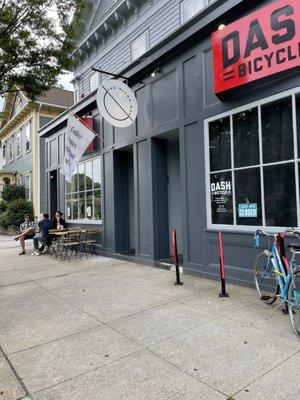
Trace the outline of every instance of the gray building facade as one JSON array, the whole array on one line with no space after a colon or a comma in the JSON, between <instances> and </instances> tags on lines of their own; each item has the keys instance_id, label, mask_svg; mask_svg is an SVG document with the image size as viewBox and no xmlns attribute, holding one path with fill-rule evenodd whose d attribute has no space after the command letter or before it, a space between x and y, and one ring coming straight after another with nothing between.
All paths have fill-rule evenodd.
<instances>
[{"instance_id":1,"label":"gray building facade","mask_svg":"<svg viewBox=\"0 0 300 400\"><path fill-rule=\"evenodd\" d=\"M126 63L124 68L109 64L108 54L119 54L119 61L126 55L125 47L130 48L130 36L122 41L123 51L112 45L101 52L88 51L95 36L88 45L84 40L78 48L88 53L76 70L77 85L82 84L84 94L72 109L79 115L93 118L94 129L103 138L79 163L71 189L66 187L59 173L63 153L60 149L67 121L66 113L45 126L39 133L46 141L48 194L51 189L51 174L59 176L57 185L59 189L56 200L72 224L92 224L101 227L102 233L99 245L103 253L115 256L122 255L144 263L158 264L171 258L171 229L177 230L179 252L182 256L184 270L188 273L215 278L219 276L218 231L224 232L224 249L227 274L232 282L251 285L253 280L252 267L256 252L253 246L253 234L257 228L278 232L288 226L300 226L299 157L298 153L300 134L300 80L297 67L252 83L244 84L217 96L214 90L212 43L211 35L221 25L227 25L270 4L282 9L282 1L251 2L239 0L217 0L206 6L183 24L179 14L183 3L168 1L151 15L148 21L159 21L167 7L174 7L177 24L171 25L172 15L169 9L170 22L161 22L161 38L136 60ZM137 119L130 128L118 129L105 122L96 106L96 91L85 94L87 78L93 65L127 76L129 85L136 95L139 110ZM154 7L162 2L146 2L139 7ZM252 45L257 47L258 38L252 34ZM284 36L285 30L281 25L276 34ZM102 17L95 12L95 27ZM172 27L165 36L162 27ZM100 205L96 192L102 197ZM149 38L153 30L149 24Z\"/></svg>"}]
</instances>

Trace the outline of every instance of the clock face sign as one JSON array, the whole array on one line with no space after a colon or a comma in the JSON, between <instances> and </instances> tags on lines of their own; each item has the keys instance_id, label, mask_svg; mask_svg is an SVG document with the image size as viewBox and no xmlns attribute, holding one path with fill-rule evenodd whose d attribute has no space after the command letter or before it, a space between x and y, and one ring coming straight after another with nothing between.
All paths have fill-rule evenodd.
<instances>
[{"instance_id":1,"label":"clock face sign","mask_svg":"<svg viewBox=\"0 0 300 400\"><path fill-rule=\"evenodd\" d=\"M126 85L123 82L115 80L105 80L99 88L97 94L97 105L101 114L105 120L114 126L122 128L130 126L136 120L138 108L135 96L132 90Z\"/></svg>"}]
</instances>

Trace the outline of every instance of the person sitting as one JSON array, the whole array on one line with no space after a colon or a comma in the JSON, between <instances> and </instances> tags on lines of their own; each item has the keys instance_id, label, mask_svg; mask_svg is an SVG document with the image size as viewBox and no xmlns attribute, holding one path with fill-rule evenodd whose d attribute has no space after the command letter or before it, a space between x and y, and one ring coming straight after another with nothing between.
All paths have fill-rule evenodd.
<instances>
[{"instance_id":1,"label":"person sitting","mask_svg":"<svg viewBox=\"0 0 300 400\"><path fill-rule=\"evenodd\" d=\"M49 219L49 215L48 213L44 213L43 215L43 219L37 223L40 229L39 235L34 237L33 240L35 251L32 255L41 255L49 238L49 230L53 228L53 222ZM42 245L39 249L39 242L41 241Z\"/></svg>"},{"instance_id":2,"label":"person sitting","mask_svg":"<svg viewBox=\"0 0 300 400\"><path fill-rule=\"evenodd\" d=\"M61 230L66 228L66 223L64 219L61 217L63 217L63 213L60 211L56 211L55 216L55 218L53 220L53 229L56 229Z\"/></svg>"},{"instance_id":3,"label":"person sitting","mask_svg":"<svg viewBox=\"0 0 300 400\"><path fill-rule=\"evenodd\" d=\"M20 241L21 249L23 250L18 254L22 255L26 254L25 249L25 240L31 239L34 238L35 234L35 225L33 221L30 221L30 217L29 214L25 214L24 217L24 221L20 226L20 228L21 234L14 238L15 241Z\"/></svg>"}]
</instances>

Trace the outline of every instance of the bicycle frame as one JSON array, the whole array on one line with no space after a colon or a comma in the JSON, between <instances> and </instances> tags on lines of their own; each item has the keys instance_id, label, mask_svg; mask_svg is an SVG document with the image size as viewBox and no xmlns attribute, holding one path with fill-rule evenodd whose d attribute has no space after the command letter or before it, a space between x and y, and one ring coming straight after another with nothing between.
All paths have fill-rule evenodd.
<instances>
[{"instance_id":1,"label":"bicycle frame","mask_svg":"<svg viewBox=\"0 0 300 400\"><path fill-rule=\"evenodd\" d=\"M269 278L272 271L275 273L277 282L279 287L279 292L278 297L287 304L294 306L299 307L299 302L297 305L293 302L288 301L287 297L288 295L288 290L290 281L294 282L294 272L296 268L296 264L295 257L296 252L293 250L293 255L291 261L289 261L289 266L287 272L282 263L280 255L278 250L277 243L277 235L279 234L271 235L274 237L274 241L271 247L271 252L270 249L270 236L264 232L260 231L263 234L268 238L268 250L265 250L266 254L268 254L269 259L263 272L263 278ZM255 242L255 246L259 248L259 238L258 240L259 233L256 233ZM270 261L272 266L273 266L273 270L269 269Z\"/></svg>"}]
</instances>

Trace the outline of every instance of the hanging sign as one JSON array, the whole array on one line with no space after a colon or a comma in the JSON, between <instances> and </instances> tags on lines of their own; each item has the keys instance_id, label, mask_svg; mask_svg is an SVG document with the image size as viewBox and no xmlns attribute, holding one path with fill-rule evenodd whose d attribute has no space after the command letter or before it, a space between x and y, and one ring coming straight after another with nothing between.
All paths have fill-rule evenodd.
<instances>
[{"instance_id":1,"label":"hanging sign","mask_svg":"<svg viewBox=\"0 0 300 400\"><path fill-rule=\"evenodd\" d=\"M214 72L214 87L215 93L220 93L247 83L296 67L300 66L300 0L279 0L227 26L223 29L212 33L213 62Z\"/></svg>"},{"instance_id":2,"label":"hanging sign","mask_svg":"<svg viewBox=\"0 0 300 400\"><path fill-rule=\"evenodd\" d=\"M117 80L105 80L99 88L97 94L97 105L101 114L105 120L115 127L125 128L133 124L137 116L138 107L134 93L129 87L122 82Z\"/></svg>"},{"instance_id":3,"label":"hanging sign","mask_svg":"<svg viewBox=\"0 0 300 400\"><path fill-rule=\"evenodd\" d=\"M91 143L95 136L95 134L88 128L77 118L73 115L69 115L68 119L67 126L65 141L65 154L60 173L64 175L67 182L72 182L72 178L77 164L80 160L87 147Z\"/></svg>"}]
</instances>

